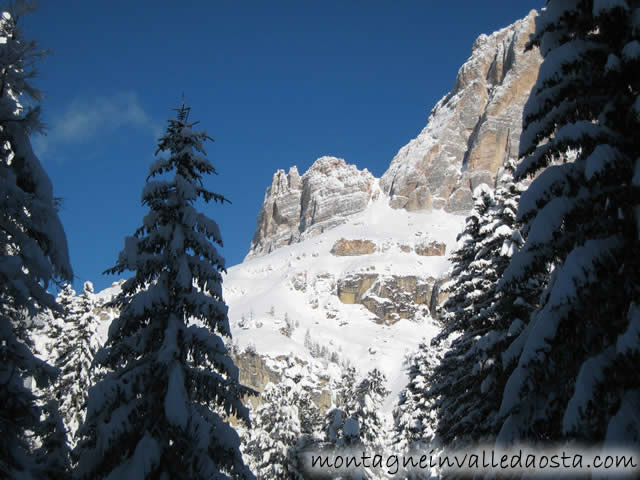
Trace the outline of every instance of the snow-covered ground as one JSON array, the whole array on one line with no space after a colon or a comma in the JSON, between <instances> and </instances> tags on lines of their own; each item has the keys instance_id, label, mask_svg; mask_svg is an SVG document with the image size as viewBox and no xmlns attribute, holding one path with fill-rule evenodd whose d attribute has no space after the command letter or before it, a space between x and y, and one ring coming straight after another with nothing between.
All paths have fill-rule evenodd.
<instances>
[{"instance_id":1,"label":"snow-covered ground","mask_svg":"<svg viewBox=\"0 0 640 480\"><path fill-rule=\"evenodd\" d=\"M282 247L267 255L246 260L241 264L230 268L223 281L224 298L228 305L233 341L241 348L252 347L278 370L282 367L275 357L290 356L309 362L310 369L338 380L342 372L340 367L324 358L313 357L305 342L306 332L318 348L326 347L327 354L334 353L342 362L355 366L361 376L378 367L387 377L391 393L385 405L385 411L389 413L397 401L397 395L406 386L407 380L403 366L406 355L412 353L422 339L430 340L440 329L431 318L403 319L391 326L377 322L376 317L363 306L344 304L337 298L336 281L353 273L375 273L387 275L430 277L438 278L450 268L448 257L456 245L456 237L464 225L464 217L443 212L415 213L390 208L386 196L379 190L366 210L349 218L345 224L293 245ZM330 252L335 242L343 238L349 240L372 240L379 248L374 254L355 256L335 256ZM402 252L400 245L412 247L436 240L446 244L447 256L420 256L413 252ZM103 309L97 330L101 343L106 339L109 326L116 312ZM117 281L110 287L95 294L95 302L100 304L110 300L121 290ZM286 324L286 319L296 327L289 338L280 331ZM36 334L37 350L44 353L46 338Z\"/></svg>"},{"instance_id":2,"label":"snow-covered ground","mask_svg":"<svg viewBox=\"0 0 640 480\"><path fill-rule=\"evenodd\" d=\"M241 347L253 346L259 354L273 356L291 354L310 362L314 361L304 341L308 330L312 340L354 365L362 375L377 366L387 376L392 393L386 405L389 409L395 404L397 394L406 385L402 365L406 354L411 352L423 338L430 339L439 329L429 317L418 322L404 319L392 325L376 324L374 315L363 306L343 304L336 294L336 281L350 273L375 273L393 275L412 275L437 278L449 269L448 254L455 248L457 235L464 225L464 217L443 212L415 213L389 208L387 197L381 192L365 211L350 218L347 223L296 244L280 248L265 256L250 259L229 269L224 279L224 297L229 307L229 317L234 340ZM336 256L330 253L335 242L341 238L371 240L378 244L378 251L372 254L356 256ZM447 247L447 257L426 257L400 251L400 245L412 246L433 240L444 242ZM285 316L297 326L289 339L279 331L285 324Z\"/></svg>"}]
</instances>

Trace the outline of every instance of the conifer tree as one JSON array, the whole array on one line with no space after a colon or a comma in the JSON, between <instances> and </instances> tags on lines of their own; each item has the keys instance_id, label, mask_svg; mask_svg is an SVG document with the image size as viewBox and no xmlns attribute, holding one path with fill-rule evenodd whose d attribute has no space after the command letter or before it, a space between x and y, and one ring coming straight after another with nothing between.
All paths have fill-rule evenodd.
<instances>
[{"instance_id":1,"label":"conifer tree","mask_svg":"<svg viewBox=\"0 0 640 480\"><path fill-rule=\"evenodd\" d=\"M500 218L499 206L490 187L483 183L474 190L474 209L465 221L465 228L457 239L460 245L451 255L453 266L450 281L441 288L450 294L442 307L441 321L445 325L439 337L443 338L454 332L465 331L478 313L485 309L493 301L492 287L496 284L500 274L493 264L495 257L501 250L503 241L511 238L513 219ZM520 240L516 231L516 242Z\"/></svg>"},{"instance_id":2,"label":"conifer tree","mask_svg":"<svg viewBox=\"0 0 640 480\"><path fill-rule=\"evenodd\" d=\"M284 480L304 478L301 460L298 456L300 450L312 442L315 430L318 426L318 410L313 401L309 392L296 379L286 378L278 384L268 384L262 396L262 405L257 409L253 418L251 433L246 452L251 459L251 463L258 480Z\"/></svg>"},{"instance_id":3,"label":"conifer tree","mask_svg":"<svg viewBox=\"0 0 640 480\"><path fill-rule=\"evenodd\" d=\"M364 445L369 449L380 452L384 449L386 442L387 429L385 419L382 414L382 408L384 401L390 392L386 387L386 378L384 374L376 368L368 372L367 376L360 382L357 385L353 393L353 397L347 406L347 413L358 420L360 427L360 437Z\"/></svg>"},{"instance_id":4,"label":"conifer tree","mask_svg":"<svg viewBox=\"0 0 640 480\"><path fill-rule=\"evenodd\" d=\"M364 449L360 436L360 424L355 417L350 416L348 412L355 405L356 372L353 367L347 367L343 372L339 384L334 388L336 405L327 411L324 416L323 426L324 442L319 449L327 456L344 455L346 449ZM352 470L348 472L344 471L338 472L341 478L350 480L362 476L365 472Z\"/></svg>"},{"instance_id":5,"label":"conifer tree","mask_svg":"<svg viewBox=\"0 0 640 480\"><path fill-rule=\"evenodd\" d=\"M55 364L56 360L59 355L59 348L66 344L65 337L67 332L69 319L77 314L76 293L71 284L69 283L63 285L56 298L58 309L50 312L48 321L45 325L45 334L47 339L46 346L46 358L49 363Z\"/></svg>"},{"instance_id":6,"label":"conifer tree","mask_svg":"<svg viewBox=\"0 0 640 480\"><path fill-rule=\"evenodd\" d=\"M483 184L474 191L475 207L458 239L461 245L453 254L452 278L445 287L452 293L442 307L443 331L429 344L421 344L411 363L408 383L394 412L395 422L395 440L400 451L423 451L427 448L461 448L495 440L498 427L496 417L500 404L502 389L509 372L502 367L502 353L522 327L534 307L544 282L545 276L532 277L522 288L497 289L498 283L513 254L523 243L515 218L518 198L525 185L512 182L513 161L507 161L506 170L499 174L495 192ZM429 478L433 472L417 472L404 472L411 478Z\"/></svg>"},{"instance_id":7,"label":"conifer tree","mask_svg":"<svg viewBox=\"0 0 640 480\"><path fill-rule=\"evenodd\" d=\"M54 348L56 355L55 366L59 368L61 372L54 387L55 393L68 435L70 445L75 446L75 433L78 427L84 421L88 391L94 380L94 371L92 364L95 355L99 348L97 332L97 320L92 313L94 307L93 300L93 284L85 281L82 293L67 308L66 327L63 335L56 340Z\"/></svg>"},{"instance_id":8,"label":"conifer tree","mask_svg":"<svg viewBox=\"0 0 640 480\"><path fill-rule=\"evenodd\" d=\"M513 255L524 242L515 222L517 203L524 185L512 181L511 175L507 173L499 179L495 192L483 184L475 190L475 206L459 239L463 244L453 255L453 278L447 287L452 293L443 306L443 331L432 343L436 345L454 332L458 334L431 375L426 404L434 403L438 420L436 434L442 446L460 448L468 445L495 440L497 422L496 417L500 404L502 391L507 374L502 363L502 353L521 329L533 309L545 277L541 276L529 278L525 288L497 289L499 282Z\"/></svg>"},{"instance_id":9,"label":"conifer tree","mask_svg":"<svg viewBox=\"0 0 640 480\"><path fill-rule=\"evenodd\" d=\"M70 450L68 442L67 433L63 421L58 402L45 393L39 397L37 402L42 413L41 418L42 425L40 429L42 433L38 439L33 457L38 459L40 476L34 478L44 478L52 480L69 480L72 467L70 459Z\"/></svg>"},{"instance_id":10,"label":"conifer tree","mask_svg":"<svg viewBox=\"0 0 640 480\"><path fill-rule=\"evenodd\" d=\"M353 389L356 383L356 371L354 367L345 367L338 383L333 388L332 402L333 408L329 409L325 414L323 422L323 431L327 441L334 444L338 442L341 435L342 425L346 416L345 411L345 406L353 397Z\"/></svg>"},{"instance_id":11,"label":"conifer tree","mask_svg":"<svg viewBox=\"0 0 640 480\"><path fill-rule=\"evenodd\" d=\"M399 401L393 412L394 422L393 447L400 452L423 451L434 441L437 422L437 418L434 397L429 395L434 370L441 360L442 351L446 349L447 342L443 342L437 347L423 341L419 345L415 353L411 358L408 370L409 381L406 387L401 391Z\"/></svg>"},{"instance_id":12,"label":"conifer tree","mask_svg":"<svg viewBox=\"0 0 640 480\"><path fill-rule=\"evenodd\" d=\"M326 440L321 446L322 454L330 459L330 468L333 468L331 478L336 478L342 480L366 480L377 478L372 470L372 464L365 465L361 462L346 465L344 459L350 457L358 458L367 453L365 444L362 440L360 422L356 416L349 416L344 408L336 407L326 412L324 429ZM308 457L305 465L309 468L309 461Z\"/></svg>"},{"instance_id":13,"label":"conifer tree","mask_svg":"<svg viewBox=\"0 0 640 480\"><path fill-rule=\"evenodd\" d=\"M44 308L57 309L54 298L46 291L52 281L70 281L72 277L66 238L56 210L51 183L31 147L30 134L43 129L39 119L39 107L25 108L19 102L28 96L36 105L42 94L28 82L34 76L33 65L42 54L35 42L24 39L17 25L21 15L27 13L30 7L22 2L1 13L0 22L0 400L0 478L59 478L65 474L64 460L58 455L60 432L50 428L61 426L54 405L41 406L31 388L25 384L28 378L34 378L38 386L43 388L55 376L56 370L34 356L32 343L27 331L29 318Z\"/></svg>"},{"instance_id":14,"label":"conifer tree","mask_svg":"<svg viewBox=\"0 0 640 480\"><path fill-rule=\"evenodd\" d=\"M224 261L215 246L223 246L218 224L193 208L197 199L222 203L227 199L204 188L203 177L217 172L205 155L203 144L209 138L205 132L194 130L188 118L189 110L184 104L177 110L177 117L169 119L166 133L160 140L156 154L163 152L153 163L141 199L149 209L141 227L126 242L116 265L107 272L118 274L128 270L136 274L122 284L122 291L111 304L121 312L111 325L105 347L95 358L111 370L89 392L87 416L78 433L81 438L75 451L79 459L76 478L87 479L115 478L172 479L255 478L243 462L239 448L240 440L234 429L218 411L248 422L248 411L240 399L252 391L238 383L238 369L232 361L222 338L231 336L225 303L222 297L222 276Z\"/></svg>"},{"instance_id":15,"label":"conifer tree","mask_svg":"<svg viewBox=\"0 0 640 480\"><path fill-rule=\"evenodd\" d=\"M356 442L354 438L349 438L353 433L354 429L345 428L345 423L349 419L358 424L357 442L366 448L376 451L381 451L386 443L386 431L385 420L381 413L382 404L389 393L386 387L386 378L378 369L374 369L368 373L366 377L359 382L355 383L355 370L349 367L343 376L338 392L343 404L326 413L324 430L328 441L339 447L354 446Z\"/></svg>"},{"instance_id":16,"label":"conifer tree","mask_svg":"<svg viewBox=\"0 0 640 480\"><path fill-rule=\"evenodd\" d=\"M249 464L255 473L258 480L266 479L283 480L301 478L293 468L294 460L293 451L301 433L297 406L289 404L285 389L269 383L262 396L264 402L253 417L251 436L246 451L251 460Z\"/></svg>"},{"instance_id":17,"label":"conifer tree","mask_svg":"<svg viewBox=\"0 0 640 480\"><path fill-rule=\"evenodd\" d=\"M520 200L517 216L528 236L524 247L513 259L501 284L507 287L552 268L550 280L530 321L504 354L504 359L515 366L506 384L500 410L502 425L499 439L501 443L574 440L585 442L602 442L628 446L640 443L640 377L636 371L640 355L640 218L638 214L640 206L640 79L640 48L639 7L636 0L602 1L551 1L537 19L533 45L538 45L544 58L536 84L524 109L524 127L520 145L521 162L515 178L538 175Z\"/></svg>"}]
</instances>

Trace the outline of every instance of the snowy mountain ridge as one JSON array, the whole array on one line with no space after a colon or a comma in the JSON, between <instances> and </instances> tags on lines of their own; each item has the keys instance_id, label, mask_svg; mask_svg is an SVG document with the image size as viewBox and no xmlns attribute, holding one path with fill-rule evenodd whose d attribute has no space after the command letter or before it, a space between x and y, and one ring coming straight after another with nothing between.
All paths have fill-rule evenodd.
<instances>
[{"instance_id":1,"label":"snowy mountain ridge","mask_svg":"<svg viewBox=\"0 0 640 480\"><path fill-rule=\"evenodd\" d=\"M422 338L430 339L439 329L433 308L443 299L439 290L450 266L448 256L454 249L466 215L473 206L472 191L483 183L493 186L507 159L517 157L524 104L536 79L541 59L537 50L525 51L525 45L534 29L537 12L531 11L528 16L490 35L482 35L475 41L470 58L459 70L452 90L432 109L427 126L396 155L384 175L380 179L336 157L321 157L301 176L295 166L287 172L278 169L266 193L246 261L229 269L224 286L234 338L243 348L249 346L262 356L290 355L313 362L305 337L308 331L314 342L357 366L362 374L376 366L387 375L391 389L389 408L406 380L401 374L404 355L412 351ZM279 333L287 321L300 324L288 338Z\"/></svg>"},{"instance_id":2,"label":"snowy mountain ridge","mask_svg":"<svg viewBox=\"0 0 640 480\"><path fill-rule=\"evenodd\" d=\"M464 222L464 217L442 211L414 212L392 209L380 192L379 180L375 180L372 187L373 195L364 211L349 217L346 222L317 236L304 239L298 243L282 247L267 255L247 259L242 264L229 268L223 283L225 301L229 307L229 318L235 350L256 352L271 375L289 375L298 370L324 376L330 381L338 381L345 365L354 366L362 375L374 368L380 369L387 377L391 391L386 407L388 413L394 406L397 395L406 384L407 377L402 373L405 357L413 351L422 338L432 338L440 328L430 315L429 305L433 291L433 281L445 274L450 266L445 255L419 255L419 246L436 238L442 240L447 252L455 249L456 237ZM339 296L340 282L359 274L376 275L382 278L398 278L413 277L432 281L425 283L426 292L414 317L384 321L362 303L344 303ZM104 304L120 292L121 282L115 282L112 286L94 295L96 307L93 315L100 320L97 330L100 343L106 340L110 323L118 315L115 310L105 308ZM376 245L376 250L368 254L342 256L331 252L340 239L359 239L366 238ZM261 391L264 387L263 380L248 384ZM37 337L38 350L43 351L45 338ZM289 335L284 330L288 323L293 326ZM389 304L394 301L378 297Z\"/></svg>"},{"instance_id":3,"label":"snowy mountain ridge","mask_svg":"<svg viewBox=\"0 0 640 480\"><path fill-rule=\"evenodd\" d=\"M230 268L224 280L224 297L229 306L229 317L235 341L243 348L250 347L261 355L273 358L282 355L290 355L312 363L320 361L330 370L331 363L324 358L315 358L304 339L308 334L316 344L356 367L362 374L377 367L387 376L392 393L386 408L391 409L398 393L407 383L401 368L406 355L412 352L422 338L430 338L440 329L428 311L431 289L413 318L402 318L387 323L361 303L345 303L340 296L341 283L355 275L374 275L400 278L415 277L424 280L428 290L428 279L433 281L446 273L449 263L446 256L421 256L413 249L406 249L436 238L444 242L447 251L455 249L456 237L464 222L464 217L441 211L413 212L391 209L384 195L376 194L380 187L377 179L374 184L372 198L365 210L348 218L345 223L314 237L306 238L298 243L281 247L270 254L247 259L241 264ZM342 239L367 239L378 247L373 253L342 256L332 253L334 245ZM296 325L289 338L280 332L288 318Z\"/></svg>"},{"instance_id":4,"label":"snowy mountain ridge","mask_svg":"<svg viewBox=\"0 0 640 480\"><path fill-rule=\"evenodd\" d=\"M348 165L344 160L334 157L326 156L317 159L305 174L300 176L296 166L291 167L288 173L280 169L274 174L271 186L267 188L263 204L258 217L257 226L247 258L268 253L281 246L290 244L311 236L317 235L343 222L344 218L362 211L368 204L372 196L374 177L366 170L360 171L353 165Z\"/></svg>"},{"instance_id":5,"label":"snowy mountain ridge","mask_svg":"<svg viewBox=\"0 0 640 480\"><path fill-rule=\"evenodd\" d=\"M272 371L249 385L261 391L269 375L282 367L275 358L291 357L307 363L311 370L323 369L330 376L340 376L339 363L354 365L362 375L376 366L387 376L392 393L387 402L388 410L394 405L398 392L407 384L402 368L405 356L413 351L422 338L430 339L440 330L433 309L442 300L439 288L450 266L448 256L453 251L466 214L472 206L471 191L481 183L492 185L506 158L517 154L523 104L541 63L537 51L524 52L524 46L533 27L536 14L533 10L527 17L491 35L481 35L475 43L469 60L460 68L452 91L435 106L423 131L399 151L381 179L336 157L321 157L301 176L296 167L276 172L264 199L249 253L242 264L229 268L223 285L234 342L242 349L254 350ZM106 339L108 323L118 312L101 309L98 330L101 340ZM99 304L107 301L121 290L117 284L95 295Z\"/></svg>"},{"instance_id":6,"label":"snowy mountain ridge","mask_svg":"<svg viewBox=\"0 0 640 480\"><path fill-rule=\"evenodd\" d=\"M525 51L525 46L535 27L536 11L531 11L526 17L490 35L481 35L474 44L470 57L459 70L452 90L438 102L431 112L426 125L419 135L399 150L380 180L381 193L392 208L419 211L441 210L462 215L468 214L473 205L472 192L478 185L485 183L493 186L506 159L517 158L524 105L538 74L541 58L537 49ZM372 188L375 178L367 169L361 170L339 158L321 156L301 177L295 165L287 172L279 170L274 174L271 186L267 188L247 258L267 254L282 246L291 244L316 235L345 222L348 217L362 212L377 191Z\"/></svg>"}]
</instances>

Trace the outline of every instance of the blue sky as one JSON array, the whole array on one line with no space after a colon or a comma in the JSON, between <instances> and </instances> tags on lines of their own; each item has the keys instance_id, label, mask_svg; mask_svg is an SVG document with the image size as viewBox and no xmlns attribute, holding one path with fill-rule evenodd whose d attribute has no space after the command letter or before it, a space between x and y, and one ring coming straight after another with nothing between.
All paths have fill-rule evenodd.
<instances>
[{"instance_id":1,"label":"blue sky","mask_svg":"<svg viewBox=\"0 0 640 480\"><path fill-rule=\"evenodd\" d=\"M193 119L215 139L206 150L220 176L210 178L207 187L228 197L233 204L205 206L204 212L220 224L225 246L221 251L230 267L242 261L248 249L264 194L276 169L297 165L301 174L321 155L336 155L380 177L397 151L424 127L430 109L453 85L457 70L468 57L476 36L502 28L545 4L543 0L431 1L181 1L150 0L40 1L36 12L20 21L26 37L53 51L40 65L34 84L44 92L43 117L49 134L33 138L34 147L54 184L54 193L64 199L61 216L68 237L76 290L89 279L101 290L116 279L101 274L115 263L125 238L137 229L146 210L140 204L140 193L160 135L184 92Z\"/></svg>"}]
</instances>

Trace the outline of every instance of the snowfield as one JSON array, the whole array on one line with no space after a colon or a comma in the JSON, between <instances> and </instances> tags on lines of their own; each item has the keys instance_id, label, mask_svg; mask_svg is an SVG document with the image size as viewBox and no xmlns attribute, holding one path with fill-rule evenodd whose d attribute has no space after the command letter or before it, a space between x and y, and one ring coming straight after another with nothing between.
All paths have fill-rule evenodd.
<instances>
[{"instance_id":1,"label":"snowfield","mask_svg":"<svg viewBox=\"0 0 640 480\"><path fill-rule=\"evenodd\" d=\"M393 275L412 275L438 278L449 269L448 253L455 249L457 235L463 228L465 217L444 212L414 213L388 207L388 197L380 191L365 211L353 216L344 224L298 243L278 249L268 255L247 259L242 264L229 268L223 283L224 297L229 307L229 317L234 340L241 348L252 347L260 354L273 357L288 354L313 363L323 360L313 358L304 341L307 330L314 341L353 365L361 375L374 368L378 368L387 376L390 393L386 406L389 411L397 401L397 395L407 382L402 366L406 355L411 353L423 338L428 340L440 330L430 316L408 320L404 319L392 325L377 323L374 315L361 305L342 304L336 293L336 281L352 273L373 273ZM370 240L377 244L378 250L373 254L354 256L335 256L330 252L334 244L340 238ZM444 257L427 257L401 251L400 245L415 245L434 240L445 242L448 254ZM296 327L289 339L279 331L285 325L285 315ZM327 373L334 371L339 374L339 369L328 369Z\"/></svg>"},{"instance_id":2,"label":"snowfield","mask_svg":"<svg viewBox=\"0 0 640 480\"><path fill-rule=\"evenodd\" d=\"M374 368L380 369L386 376L391 393L385 403L385 413L390 413L396 403L399 392L406 386L405 361L423 339L429 340L439 332L440 327L429 315L401 320L392 325L380 324L375 315L359 304L343 304L337 296L336 281L351 274L358 273L439 278L450 269L449 254L457 247L456 237L463 228L465 217L437 210L427 213L409 212L388 207L388 197L381 192L376 179L376 193L366 210L349 218L346 223L296 244L280 248L267 255L247 259L241 264L231 267L224 276L223 288L234 344L241 349L252 348L263 357L275 372L291 368L275 358L285 356L294 357L310 363L303 371L319 373L337 383L344 370L344 364L354 366L361 377ZM356 256L336 256L330 251L338 239L373 241L378 246L375 253ZM444 242L446 246L446 256L418 256L412 248L430 241ZM109 327L118 312L102 309L96 333L102 345L107 339ZM120 281L94 295L95 304L104 304L120 292ZM313 343L326 350L326 355L314 357L305 341L307 332ZM44 354L48 338L40 333L34 335L37 351ZM295 326L290 337L285 336L281 331L288 321ZM338 358L340 365L328 360L331 354ZM412 247L410 252L402 252L400 245Z\"/></svg>"}]
</instances>

